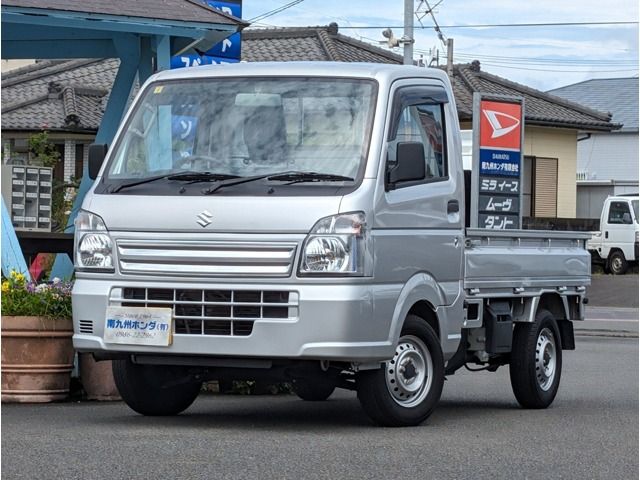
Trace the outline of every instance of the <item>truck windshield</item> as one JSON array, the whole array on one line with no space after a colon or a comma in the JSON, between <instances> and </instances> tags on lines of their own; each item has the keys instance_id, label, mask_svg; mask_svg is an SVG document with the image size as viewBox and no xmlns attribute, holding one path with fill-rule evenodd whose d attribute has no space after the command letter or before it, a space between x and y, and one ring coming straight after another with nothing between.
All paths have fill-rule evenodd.
<instances>
[{"instance_id":1,"label":"truck windshield","mask_svg":"<svg viewBox=\"0 0 640 480\"><path fill-rule=\"evenodd\" d=\"M371 128L376 83L367 80L306 78L249 78L195 79L151 84L138 103L117 143L102 181L114 191L121 185L153 177L162 177L150 183L142 182L146 187L160 185L177 179L171 174L208 172L210 181L217 181L223 176L230 178L257 176L291 171L324 174L319 181L343 184L357 178L362 171ZM317 185L315 179L307 185ZM208 181L203 174L201 181Z\"/></svg>"},{"instance_id":2,"label":"truck windshield","mask_svg":"<svg viewBox=\"0 0 640 480\"><path fill-rule=\"evenodd\" d=\"M639 200L632 200L632 206L634 211L634 215L636 223L640 223L639 210Z\"/></svg>"}]
</instances>

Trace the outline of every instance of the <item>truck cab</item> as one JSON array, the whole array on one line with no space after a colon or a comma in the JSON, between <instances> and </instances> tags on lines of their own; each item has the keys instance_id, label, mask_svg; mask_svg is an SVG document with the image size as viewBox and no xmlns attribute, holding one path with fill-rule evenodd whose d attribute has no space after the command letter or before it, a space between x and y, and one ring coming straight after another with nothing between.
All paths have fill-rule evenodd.
<instances>
[{"instance_id":1,"label":"truck cab","mask_svg":"<svg viewBox=\"0 0 640 480\"><path fill-rule=\"evenodd\" d=\"M610 196L604 202L600 220L600 230L594 233L588 244L588 248L596 260L605 264L605 269L614 274L624 274L628 269L630 264L638 263L639 205L638 194L634 195Z\"/></svg>"}]
</instances>

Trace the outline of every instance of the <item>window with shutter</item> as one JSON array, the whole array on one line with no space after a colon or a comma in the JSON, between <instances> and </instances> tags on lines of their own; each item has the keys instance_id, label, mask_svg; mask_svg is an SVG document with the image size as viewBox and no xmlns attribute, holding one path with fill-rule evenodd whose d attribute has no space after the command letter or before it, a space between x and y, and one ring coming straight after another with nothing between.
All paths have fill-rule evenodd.
<instances>
[{"instance_id":1,"label":"window with shutter","mask_svg":"<svg viewBox=\"0 0 640 480\"><path fill-rule=\"evenodd\" d=\"M534 202L533 215L536 217L557 217L557 196L558 174L558 159L554 158L544 158L536 157L534 164L535 185L534 194Z\"/></svg>"}]
</instances>

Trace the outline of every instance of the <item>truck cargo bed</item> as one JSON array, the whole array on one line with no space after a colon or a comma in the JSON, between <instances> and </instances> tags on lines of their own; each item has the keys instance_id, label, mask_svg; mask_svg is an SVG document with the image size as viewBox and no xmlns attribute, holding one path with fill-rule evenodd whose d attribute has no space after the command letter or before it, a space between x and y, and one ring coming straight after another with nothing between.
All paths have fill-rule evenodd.
<instances>
[{"instance_id":1,"label":"truck cargo bed","mask_svg":"<svg viewBox=\"0 0 640 480\"><path fill-rule=\"evenodd\" d=\"M556 288L585 286L590 285L591 257L586 248L586 241L591 238L591 234L586 232L569 232L518 230L501 231L480 229L468 229L465 244L465 262L464 289L501 289L505 288L550 287Z\"/></svg>"}]
</instances>

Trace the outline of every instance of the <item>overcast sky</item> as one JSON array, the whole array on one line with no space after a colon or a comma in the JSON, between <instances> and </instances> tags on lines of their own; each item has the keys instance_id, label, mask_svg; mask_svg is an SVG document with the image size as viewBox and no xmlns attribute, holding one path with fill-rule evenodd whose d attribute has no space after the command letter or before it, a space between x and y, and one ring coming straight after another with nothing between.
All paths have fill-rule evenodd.
<instances>
[{"instance_id":1,"label":"overcast sky","mask_svg":"<svg viewBox=\"0 0 640 480\"><path fill-rule=\"evenodd\" d=\"M444 0L436 9L436 18L445 36L454 38L454 62L459 63L479 59L484 70L535 88L546 90L592 78L629 77L638 75L638 25L573 26L513 28L502 27L484 28L444 28L449 25L525 23L629 21L638 22L638 0L567 0L539 0L535 1L491 0L484 2L465 0ZM298 26L321 25L337 22L341 33L372 43L384 39L380 32L387 26L401 26L403 22L403 0L307 0L260 22L255 26ZM427 57L428 50L439 49L441 58L446 55L446 50L432 29L416 30L415 59L422 53ZM291 0L243 0L243 18L247 20L286 4ZM434 26L431 18L427 16L421 22L426 26ZM394 28L395 37L402 37L402 28ZM348 28L348 27L378 26L382 28L368 29ZM414 4L417 8L421 3L416 0ZM394 50L402 54L402 48Z\"/></svg>"}]
</instances>

